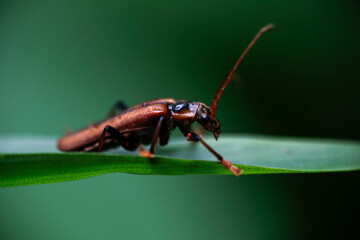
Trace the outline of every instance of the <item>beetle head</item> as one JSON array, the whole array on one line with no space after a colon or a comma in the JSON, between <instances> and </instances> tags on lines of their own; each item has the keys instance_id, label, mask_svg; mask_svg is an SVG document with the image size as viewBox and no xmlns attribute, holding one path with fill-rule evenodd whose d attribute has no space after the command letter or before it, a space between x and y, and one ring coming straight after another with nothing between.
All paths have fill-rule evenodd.
<instances>
[{"instance_id":1,"label":"beetle head","mask_svg":"<svg viewBox=\"0 0 360 240\"><path fill-rule=\"evenodd\" d=\"M201 102L199 106L197 109L196 115L196 119L203 127L205 129L213 133L214 136L216 140L219 136L221 132L220 129L221 126L220 123L216 117L212 117L211 115L211 111L209 107L202 103Z\"/></svg>"}]
</instances>

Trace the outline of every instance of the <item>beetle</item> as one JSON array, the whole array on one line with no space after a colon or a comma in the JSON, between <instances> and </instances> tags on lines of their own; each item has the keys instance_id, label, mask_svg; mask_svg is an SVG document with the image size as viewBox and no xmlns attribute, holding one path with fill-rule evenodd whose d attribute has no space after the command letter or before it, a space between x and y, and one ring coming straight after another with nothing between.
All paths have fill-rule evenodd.
<instances>
[{"instance_id":1,"label":"beetle","mask_svg":"<svg viewBox=\"0 0 360 240\"><path fill-rule=\"evenodd\" d=\"M230 170L234 175L238 176L242 173L242 169L240 169L224 158L206 143L199 134L192 131L191 126L194 122L198 122L205 130L210 131L217 141L220 134L220 123L215 116L218 102L225 89L231 80L233 75L245 56L263 33L273 28L274 24L268 24L259 31L237 61L226 79L224 79L217 91L212 102L211 108L200 102L193 102L185 100L181 100L177 101L171 98L165 98L148 101L128 108L122 103L118 103L113 109L118 108L121 112L99 123L93 124L83 129L65 136L58 141L58 148L62 151L96 151L100 152L106 149L121 145L125 149L131 151L138 149L141 156L150 158L154 158L155 148L158 140L161 147L167 144L171 133L177 126L188 141L196 142L200 142L222 163L225 168ZM149 152L142 146L151 144Z\"/></svg>"}]
</instances>

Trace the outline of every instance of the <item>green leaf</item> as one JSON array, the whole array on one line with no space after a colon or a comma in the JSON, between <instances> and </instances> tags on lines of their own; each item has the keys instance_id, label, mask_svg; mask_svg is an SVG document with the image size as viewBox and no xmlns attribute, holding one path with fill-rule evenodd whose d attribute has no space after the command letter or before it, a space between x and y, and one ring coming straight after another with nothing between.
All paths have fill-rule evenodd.
<instances>
[{"instance_id":1,"label":"green leaf","mask_svg":"<svg viewBox=\"0 0 360 240\"><path fill-rule=\"evenodd\" d=\"M119 148L102 154L94 153L61 153L56 150L56 139L45 137L3 136L0 141L0 187L28 185L69 181L96 176L101 174L119 172L126 173L168 175L203 174L231 175L231 173L221 165L209 151L199 144L187 142L184 138L174 138L168 146L162 147L157 146L157 157L152 160L138 156L134 153L127 152ZM223 135L218 141L207 139L208 143L221 154L240 168L244 170L243 174L294 173L331 172L360 170L360 146L359 142L327 140L301 139L273 137L261 137L234 135Z\"/></svg>"}]
</instances>

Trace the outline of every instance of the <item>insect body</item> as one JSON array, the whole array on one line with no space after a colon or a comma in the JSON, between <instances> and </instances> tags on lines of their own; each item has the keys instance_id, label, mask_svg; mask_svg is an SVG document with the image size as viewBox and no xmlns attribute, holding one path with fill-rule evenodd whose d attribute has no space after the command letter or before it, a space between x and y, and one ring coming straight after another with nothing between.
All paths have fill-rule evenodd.
<instances>
[{"instance_id":1,"label":"insect body","mask_svg":"<svg viewBox=\"0 0 360 240\"><path fill-rule=\"evenodd\" d=\"M211 108L200 102L192 102L184 100L176 101L170 98L158 99L149 101L127 108L122 104L117 105L122 111L118 114L102 122L95 124L66 136L60 139L58 143L58 148L62 151L96 151L100 152L104 149L114 147L121 145L124 149L132 151L139 148L141 155L152 158L155 152L155 146L158 140L160 145L163 146L167 144L171 133L177 126L188 141L200 142L228 169L237 176L241 174L242 170L233 165L232 163L225 159L207 144L200 135L192 131L191 126L196 120L204 129L213 133L216 140L220 134L220 124L215 115L218 102L224 90L230 81L238 66L246 54L264 32L274 27L271 23L262 28L255 37L238 60L229 75L221 84L216 94L212 103ZM143 145L151 144L150 150L146 151Z\"/></svg>"}]
</instances>

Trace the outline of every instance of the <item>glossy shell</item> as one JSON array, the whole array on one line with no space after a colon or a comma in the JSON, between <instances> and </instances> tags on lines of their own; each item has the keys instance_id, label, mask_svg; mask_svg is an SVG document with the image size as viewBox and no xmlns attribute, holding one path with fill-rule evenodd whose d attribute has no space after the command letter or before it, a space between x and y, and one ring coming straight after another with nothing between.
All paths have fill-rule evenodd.
<instances>
[{"instance_id":1,"label":"glossy shell","mask_svg":"<svg viewBox=\"0 0 360 240\"><path fill-rule=\"evenodd\" d=\"M170 113L168 109L168 103L172 101L168 99L163 99L169 101L162 101L165 103L158 103L162 99L158 99L137 105L116 116L94 125L66 136L65 136L59 140L58 145L59 150L64 151L85 150L85 146L90 146L96 144L100 139L102 133L106 125L109 125L115 128L126 137L131 133L136 134L141 139L142 136L152 135L161 116L168 118Z\"/></svg>"}]
</instances>

